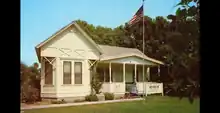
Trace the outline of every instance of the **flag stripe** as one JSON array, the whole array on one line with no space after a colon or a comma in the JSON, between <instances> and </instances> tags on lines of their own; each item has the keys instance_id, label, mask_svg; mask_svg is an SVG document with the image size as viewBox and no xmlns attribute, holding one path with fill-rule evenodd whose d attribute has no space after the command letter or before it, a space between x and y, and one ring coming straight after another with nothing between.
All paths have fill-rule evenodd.
<instances>
[{"instance_id":1,"label":"flag stripe","mask_svg":"<svg viewBox=\"0 0 220 113\"><path fill-rule=\"evenodd\" d=\"M138 10L133 17L133 18L127 23L131 25L139 21L140 21L141 17L143 17L143 4Z\"/></svg>"}]
</instances>

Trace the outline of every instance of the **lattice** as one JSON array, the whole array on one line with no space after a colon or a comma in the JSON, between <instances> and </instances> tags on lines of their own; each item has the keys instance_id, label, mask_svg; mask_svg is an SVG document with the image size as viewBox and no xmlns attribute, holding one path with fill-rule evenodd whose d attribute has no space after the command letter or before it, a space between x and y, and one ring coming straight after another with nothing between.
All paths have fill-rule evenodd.
<instances>
[{"instance_id":1,"label":"lattice","mask_svg":"<svg viewBox=\"0 0 220 113\"><path fill-rule=\"evenodd\" d=\"M92 62L87 58L86 53L87 52L94 52L98 54L99 54L98 51L90 50L86 51L81 49L72 50L68 48L61 48L53 47L49 47L47 48L55 49L62 53L61 56L65 55L70 56L71 56L71 52L73 52L77 54L78 55L73 57L78 57L79 56L87 60L90 66L89 65L89 69L98 61Z\"/></svg>"}]
</instances>

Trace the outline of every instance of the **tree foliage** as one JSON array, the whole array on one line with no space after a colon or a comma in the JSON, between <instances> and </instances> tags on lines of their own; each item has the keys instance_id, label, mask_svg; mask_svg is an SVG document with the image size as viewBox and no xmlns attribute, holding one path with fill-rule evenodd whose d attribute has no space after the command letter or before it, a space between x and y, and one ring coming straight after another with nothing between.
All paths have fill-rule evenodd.
<instances>
[{"instance_id":1,"label":"tree foliage","mask_svg":"<svg viewBox=\"0 0 220 113\"><path fill-rule=\"evenodd\" d=\"M193 102L193 97L198 96L199 95L200 81L200 68L199 64L200 58L199 53L200 37L199 20L200 22L199 7L199 0L181 0L177 5L178 8L175 15L169 15L165 18L166 17L159 16L155 18L144 16L144 19L131 26L126 25L121 25L115 28L111 28L99 26L95 26L91 24L89 24L85 21L81 20L76 21L84 30L96 43L101 44L133 48L136 48L143 51L143 22L144 20L144 41L145 45L144 53L148 56L165 62L169 77L169 82L163 80L163 77L159 77L165 85L165 93L170 91L175 92L181 97L185 94L189 97L190 102ZM40 79L39 68L37 64L30 66L21 63L21 79L22 89L24 93L28 88L25 86L31 86L39 89L40 87L34 84L34 80L35 81ZM37 84L39 85L39 80Z\"/></svg>"},{"instance_id":2,"label":"tree foliage","mask_svg":"<svg viewBox=\"0 0 220 113\"><path fill-rule=\"evenodd\" d=\"M99 77L104 75L99 75L97 72L97 66L98 62L94 61L93 60L94 65L90 68L91 79L90 83L91 89L91 95L98 94L102 93L101 92L100 90L101 90L103 83L100 79L101 78Z\"/></svg>"},{"instance_id":3,"label":"tree foliage","mask_svg":"<svg viewBox=\"0 0 220 113\"><path fill-rule=\"evenodd\" d=\"M176 12L176 15L169 15L171 20L171 25L172 23L175 29L172 31L179 34L179 36L171 36L170 42L169 42L173 49L174 48L174 54L176 54L176 58L172 58L173 66L172 64L173 69L173 73L172 73L175 78L175 81L173 85L174 89L181 94L181 92L187 92L190 102L194 101L193 100L193 98L198 92L200 87L199 82L200 82L199 63L200 59L199 54L199 44L200 46L199 39L200 38L199 23L200 19L199 14L199 0L181 0L181 1L178 5L179 7Z\"/></svg>"},{"instance_id":4,"label":"tree foliage","mask_svg":"<svg viewBox=\"0 0 220 113\"><path fill-rule=\"evenodd\" d=\"M199 25L200 18L199 13L199 0L181 0L177 5L178 8L175 15L168 15L167 18L159 16L154 19L147 16L144 17L144 20L140 21L135 24L131 26L128 26L127 23L113 29L105 27L98 26L96 27L83 21L79 20L77 21L84 30L94 39L96 43L101 44L105 44L109 45L127 47L136 48L143 51L143 21L145 26L144 33L145 46L144 53L148 56L165 62L168 67L169 71L169 75L171 79L172 84L166 85L168 88L167 93L170 89L179 94L180 97L182 97L181 93L182 94L188 95L191 102L192 102L194 96L199 94L198 92L200 87L199 82L200 81L199 64L200 59L199 54L199 40L200 36Z\"/></svg>"},{"instance_id":5,"label":"tree foliage","mask_svg":"<svg viewBox=\"0 0 220 113\"><path fill-rule=\"evenodd\" d=\"M34 63L32 66L28 66L25 64L21 62L20 67L20 76L21 80L20 84L21 88L21 92L20 97L21 95L21 101L24 102L34 102L38 100L40 100L40 79L41 79L40 75L40 71L38 63Z\"/></svg>"}]
</instances>

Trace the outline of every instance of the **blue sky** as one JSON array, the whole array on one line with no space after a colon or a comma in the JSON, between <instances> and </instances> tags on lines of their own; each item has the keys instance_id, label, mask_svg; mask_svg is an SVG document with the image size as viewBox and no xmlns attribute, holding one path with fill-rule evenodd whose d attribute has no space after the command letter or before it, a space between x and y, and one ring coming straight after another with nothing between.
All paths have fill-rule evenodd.
<instances>
[{"instance_id":1,"label":"blue sky","mask_svg":"<svg viewBox=\"0 0 220 113\"><path fill-rule=\"evenodd\" d=\"M21 46L20 48L21 52L20 57L21 55L21 61L31 66L33 63L38 61L36 55L34 47L41 42L46 39L61 28L68 24L72 21L77 19L86 20L89 24L98 25L114 28L130 20L134 14L142 4L142 0L21 0L21 7L20 11L21 11L20 19L21 23L20 29L21 37ZM176 10L175 5L181 0L145 0L144 13L149 16L153 18L157 16L166 16L169 14L174 14Z\"/></svg>"}]
</instances>

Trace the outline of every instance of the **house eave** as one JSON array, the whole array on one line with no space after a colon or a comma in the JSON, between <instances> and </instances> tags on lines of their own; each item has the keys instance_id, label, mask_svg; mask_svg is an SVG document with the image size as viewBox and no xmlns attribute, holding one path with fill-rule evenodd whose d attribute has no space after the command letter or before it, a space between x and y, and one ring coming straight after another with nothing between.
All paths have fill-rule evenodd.
<instances>
[{"instance_id":1,"label":"house eave","mask_svg":"<svg viewBox=\"0 0 220 113\"><path fill-rule=\"evenodd\" d=\"M99 55L101 55L103 52L101 48L87 35L75 21L72 22L64 27L62 28L51 36L37 45L35 48L36 53L37 53L38 60L40 63L40 51L41 47L47 43L52 40L58 35L67 29L71 26L74 25L82 34L83 35L84 35L87 40L91 43L92 43L92 46L93 44L95 48L99 51Z\"/></svg>"},{"instance_id":2,"label":"house eave","mask_svg":"<svg viewBox=\"0 0 220 113\"><path fill-rule=\"evenodd\" d=\"M101 60L99 61L104 61L102 62L107 61L118 59L121 59L134 56L137 57L141 58L148 61L152 62L158 65L163 65L165 64L161 61L148 57L145 56L145 57L138 55L126 55L122 56L111 56L99 59Z\"/></svg>"},{"instance_id":3,"label":"house eave","mask_svg":"<svg viewBox=\"0 0 220 113\"><path fill-rule=\"evenodd\" d=\"M36 55L37 53L38 62L41 63L41 60L40 57L41 59L40 54L40 48L35 47Z\"/></svg>"}]
</instances>

